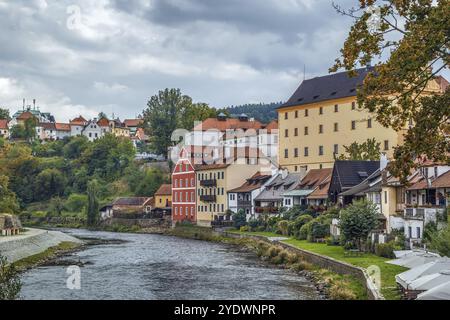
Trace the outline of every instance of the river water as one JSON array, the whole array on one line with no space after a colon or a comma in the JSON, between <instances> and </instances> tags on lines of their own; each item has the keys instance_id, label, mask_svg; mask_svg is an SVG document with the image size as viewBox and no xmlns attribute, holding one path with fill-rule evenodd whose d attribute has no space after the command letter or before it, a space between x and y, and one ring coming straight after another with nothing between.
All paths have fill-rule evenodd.
<instances>
[{"instance_id":1,"label":"river water","mask_svg":"<svg viewBox=\"0 0 450 320\"><path fill-rule=\"evenodd\" d=\"M279 269L268 266L252 253L243 252L234 246L151 234L128 234L101 232L93 232L85 230L63 230L73 236L123 240L127 242L115 244L102 244L88 247L61 259L79 260L88 264L81 267L81 289L69 290L66 283L69 276L66 272L67 266L48 266L36 268L24 273L22 279L23 285L21 295L23 299L145 299L151 300L194 299L294 299L298 300L320 299L312 283L307 279L288 270Z\"/></svg>"}]
</instances>

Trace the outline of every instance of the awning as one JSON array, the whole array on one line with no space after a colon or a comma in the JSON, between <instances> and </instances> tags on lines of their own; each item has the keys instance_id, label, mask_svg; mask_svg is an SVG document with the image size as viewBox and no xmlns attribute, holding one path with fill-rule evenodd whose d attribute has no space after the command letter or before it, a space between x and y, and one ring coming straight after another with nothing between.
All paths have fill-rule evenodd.
<instances>
[{"instance_id":1,"label":"awning","mask_svg":"<svg viewBox=\"0 0 450 320\"><path fill-rule=\"evenodd\" d=\"M404 256L404 257L386 262L388 263L405 267L411 269L425 264L431 262L438 260L441 257L438 255L433 253L423 252L414 252L412 253Z\"/></svg>"},{"instance_id":2,"label":"awning","mask_svg":"<svg viewBox=\"0 0 450 320\"><path fill-rule=\"evenodd\" d=\"M444 283L449 282L450 282L450 270L445 270L438 273L436 273L424 276L417 279L410 283L408 287L411 290L420 291L424 291L432 289Z\"/></svg>"},{"instance_id":3,"label":"awning","mask_svg":"<svg viewBox=\"0 0 450 320\"><path fill-rule=\"evenodd\" d=\"M450 282L446 282L448 283L445 283L418 295L417 300L450 300Z\"/></svg>"},{"instance_id":4,"label":"awning","mask_svg":"<svg viewBox=\"0 0 450 320\"><path fill-rule=\"evenodd\" d=\"M410 284L414 281L424 276L433 274L441 272L441 271L450 270L450 258L441 258L438 260L434 261L418 266L400 274L396 275L396 282L400 284L403 288L408 289Z\"/></svg>"}]
</instances>

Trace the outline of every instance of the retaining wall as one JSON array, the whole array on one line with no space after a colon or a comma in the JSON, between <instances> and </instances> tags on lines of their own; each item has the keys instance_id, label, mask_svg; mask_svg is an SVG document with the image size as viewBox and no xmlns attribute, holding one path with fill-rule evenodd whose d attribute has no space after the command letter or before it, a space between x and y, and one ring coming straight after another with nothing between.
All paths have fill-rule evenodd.
<instances>
[{"instance_id":1,"label":"retaining wall","mask_svg":"<svg viewBox=\"0 0 450 320\"><path fill-rule=\"evenodd\" d=\"M332 271L338 274L345 275L352 275L361 281L366 287L368 298L372 300L384 300L384 298L377 287L373 283L370 278L365 269L325 256L308 251L277 240L271 242L267 237L261 236L236 234L223 231L216 231L224 236L235 238L250 238L256 240L260 240L279 245L286 249L299 255L307 262L312 264Z\"/></svg>"}]
</instances>

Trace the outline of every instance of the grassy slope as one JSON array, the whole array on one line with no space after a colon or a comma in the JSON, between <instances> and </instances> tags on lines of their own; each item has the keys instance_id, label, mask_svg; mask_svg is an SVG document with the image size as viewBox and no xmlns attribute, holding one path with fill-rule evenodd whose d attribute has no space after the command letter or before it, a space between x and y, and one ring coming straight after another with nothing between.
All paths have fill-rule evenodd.
<instances>
[{"instance_id":1,"label":"grassy slope","mask_svg":"<svg viewBox=\"0 0 450 320\"><path fill-rule=\"evenodd\" d=\"M389 259L377 256L373 254L365 254L359 257L351 257L345 256L343 247L339 246L330 246L320 243L311 243L304 240L298 240L291 238L289 240L285 240L284 242L309 251L323 255L367 269L370 265L377 265L381 271L381 284L382 286L381 291L385 298L389 300L395 300L400 299L400 294L398 291L394 276L407 270L407 268L393 265L386 263ZM272 232L243 232L235 230L230 232L236 233L272 237L280 237L280 235Z\"/></svg>"}]
</instances>

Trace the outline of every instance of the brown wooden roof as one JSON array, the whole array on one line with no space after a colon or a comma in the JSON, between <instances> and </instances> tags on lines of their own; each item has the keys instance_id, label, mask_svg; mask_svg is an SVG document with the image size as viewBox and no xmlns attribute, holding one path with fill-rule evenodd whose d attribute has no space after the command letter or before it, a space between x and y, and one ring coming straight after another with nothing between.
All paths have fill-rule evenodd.
<instances>
[{"instance_id":1,"label":"brown wooden roof","mask_svg":"<svg viewBox=\"0 0 450 320\"><path fill-rule=\"evenodd\" d=\"M227 192L233 193L246 192L250 192L254 190L258 189L263 186L266 181L272 176L268 175L264 175L260 173L262 172L257 172L242 185L240 187L233 189Z\"/></svg>"}]
</instances>

